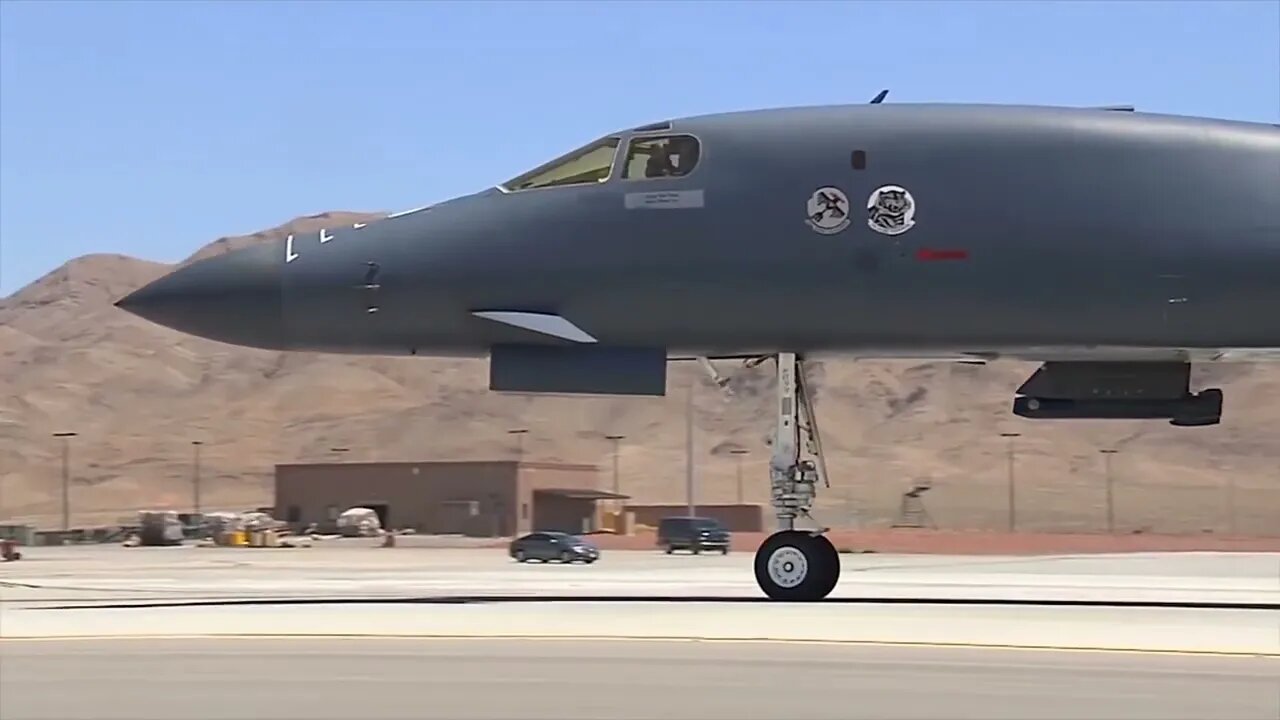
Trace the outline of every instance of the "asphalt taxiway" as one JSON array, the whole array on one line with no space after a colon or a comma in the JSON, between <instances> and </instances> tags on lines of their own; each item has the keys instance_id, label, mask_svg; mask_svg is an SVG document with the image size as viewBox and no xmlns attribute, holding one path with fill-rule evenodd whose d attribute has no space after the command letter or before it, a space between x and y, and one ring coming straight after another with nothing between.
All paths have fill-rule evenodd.
<instances>
[{"instance_id":1,"label":"asphalt taxiway","mask_svg":"<svg viewBox=\"0 0 1280 720\"><path fill-rule=\"evenodd\" d=\"M1276 663L1265 659L1146 656L1111 654L753 643L536 641L518 644L488 640L350 640L179 639L29 642L5 645L0 679L0 716L10 720L168 720L175 718L307 717L311 720L506 719L714 718L947 719L1194 718L1201 720L1273 720L1280 715L1280 683Z\"/></svg>"},{"instance_id":2,"label":"asphalt taxiway","mask_svg":"<svg viewBox=\"0 0 1280 720\"><path fill-rule=\"evenodd\" d=\"M1276 555L1200 553L1037 557L844 555L842 583L827 603L780 603L764 600L754 584L750 555L665 555L655 552L607 552L596 565L515 564L501 550L393 548L339 542L298 549L61 547L29 549L21 561L0 566L0 718L221 718L257 716L401 718L874 717L1280 718L1280 557Z\"/></svg>"}]
</instances>

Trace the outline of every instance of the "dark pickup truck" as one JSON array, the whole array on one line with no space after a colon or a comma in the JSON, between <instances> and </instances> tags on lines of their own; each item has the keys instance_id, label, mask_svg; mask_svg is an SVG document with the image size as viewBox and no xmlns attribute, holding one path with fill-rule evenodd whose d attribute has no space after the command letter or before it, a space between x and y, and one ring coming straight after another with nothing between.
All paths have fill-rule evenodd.
<instances>
[{"instance_id":1,"label":"dark pickup truck","mask_svg":"<svg viewBox=\"0 0 1280 720\"><path fill-rule=\"evenodd\" d=\"M689 550L696 555L705 550L718 551L722 554L728 554L731 542L730 533L716 519L701 517L667 517L660 521L657 536L657 545L670 555L675 549Z\"/></svg>"}]
</instances>

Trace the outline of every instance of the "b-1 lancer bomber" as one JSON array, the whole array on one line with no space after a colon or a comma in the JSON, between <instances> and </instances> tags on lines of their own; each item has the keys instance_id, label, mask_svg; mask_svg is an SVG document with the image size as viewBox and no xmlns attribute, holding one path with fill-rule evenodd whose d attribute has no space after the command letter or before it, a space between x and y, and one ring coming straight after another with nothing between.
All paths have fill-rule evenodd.
<instances>
[{"instance_id":1,"label":"b-1 lancer bomber","mask_svg":"<svg viewBox=\"0 0 1280 720\"><path fill-rule=\"evenodd\" d=\"M1032 419L1146 418L1191 428L1219 423L1224 399L1220 389L1191 390L1191 363L1280 360L1280 125L1135 112L1127 107L1080 108L881 102L867 104L759 110L679 118L614 132L493 188L369 222L293 236L192 263L132 293L116 305L161 325L228 344L284 351L487 358L493 392L663 396L669 361L772 363L777 377L777 413L769 480L778 530L756 552L755 575L765 595L782 601L826 598L839 580L840 559L810 510L827 479L804 371L806 361L831 356L979 363L1004 358L1042 363L1011 401L1014 415Z\"/></svg>"}]
</instances>

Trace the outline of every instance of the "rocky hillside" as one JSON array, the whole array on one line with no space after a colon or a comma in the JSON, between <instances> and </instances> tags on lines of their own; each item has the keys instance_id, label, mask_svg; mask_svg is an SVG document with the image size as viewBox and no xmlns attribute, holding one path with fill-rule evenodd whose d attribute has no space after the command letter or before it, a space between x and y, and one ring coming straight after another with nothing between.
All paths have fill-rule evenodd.
<instances>
[{"instance_id":1,"label":"rocky hillside","mask_svg":"<svg viewBox=\"0 0 1280 720\"><path fill-rule=\"evenodd\" d=\"M707 502L732 502L736 494L734 445L750 449L743 468L746 500L766 500L764 439L770 430L772 399L768 367L745 371L726 363L720 371L734 375L735 399L727 401L694 364L672 366L672 394L662 399L532 398L489 394L483 362L413 358L376 359L253 351L192 338L151 325L111 306L113 301L172 267L114 254L79 257L0 302L0 514L57 526L60 509L61 447L50 433L70 430L73 522L110 522L142 506L190 507L193 440L201 440L205 509L268 504L273 463L337 459L331 447L349 447L342 459L464 459L514 455L511 428L525 427L524 453L533 458L602 463L602 484L611 485L608 434L622 433L621 488L643 503L684 499L684 388L695 383L698 497ZM821 496L827 524L893 523L902 493L919 479L933 482L924 500L934 522L945 527L1003 527L1007 516L1006 449L1000 431L1020 431L1015 463L1019 528L1049 530L1098 530L1105 515L1101 447L1114 446L1115 514L1119 530L1280 532L1280 369L1257 366L1222 367L1200 373L1227 390L1227 417L1220 427L1190 430L1154 423L1029 423L1008 413L1012 392L1034 367L1011 362L982 367L921 363L827 362L815 368L818 407L834 485ZM305 217L254 235L216 239L183 262L284 234L370 219L378 214L337 212Z\"/></svg>"}]
</instances>

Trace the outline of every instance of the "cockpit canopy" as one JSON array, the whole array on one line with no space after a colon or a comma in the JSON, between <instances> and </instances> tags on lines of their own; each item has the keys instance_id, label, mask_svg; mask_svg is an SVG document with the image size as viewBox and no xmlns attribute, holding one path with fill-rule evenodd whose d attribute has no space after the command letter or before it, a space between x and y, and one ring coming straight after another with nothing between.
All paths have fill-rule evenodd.
<instances>
[{"instance_id":1,"label":"cockpit canopy","mask_svg":"<svg viewBox=\"0 0 1280 720\"><path fill-rule=\"evenodd\" d=\"M699 139L687 134L648 134L632 137L627 144L625 155L620 164L618 151L623 139L619 136L611 136L600 139L500 185L501 190L512 192L542 188L586 185L606 182L615 175L615 167L621 166L621 179L630 180L681 177L690 173L697 165L701 150Z\"/></svg>"}]
</instances>

